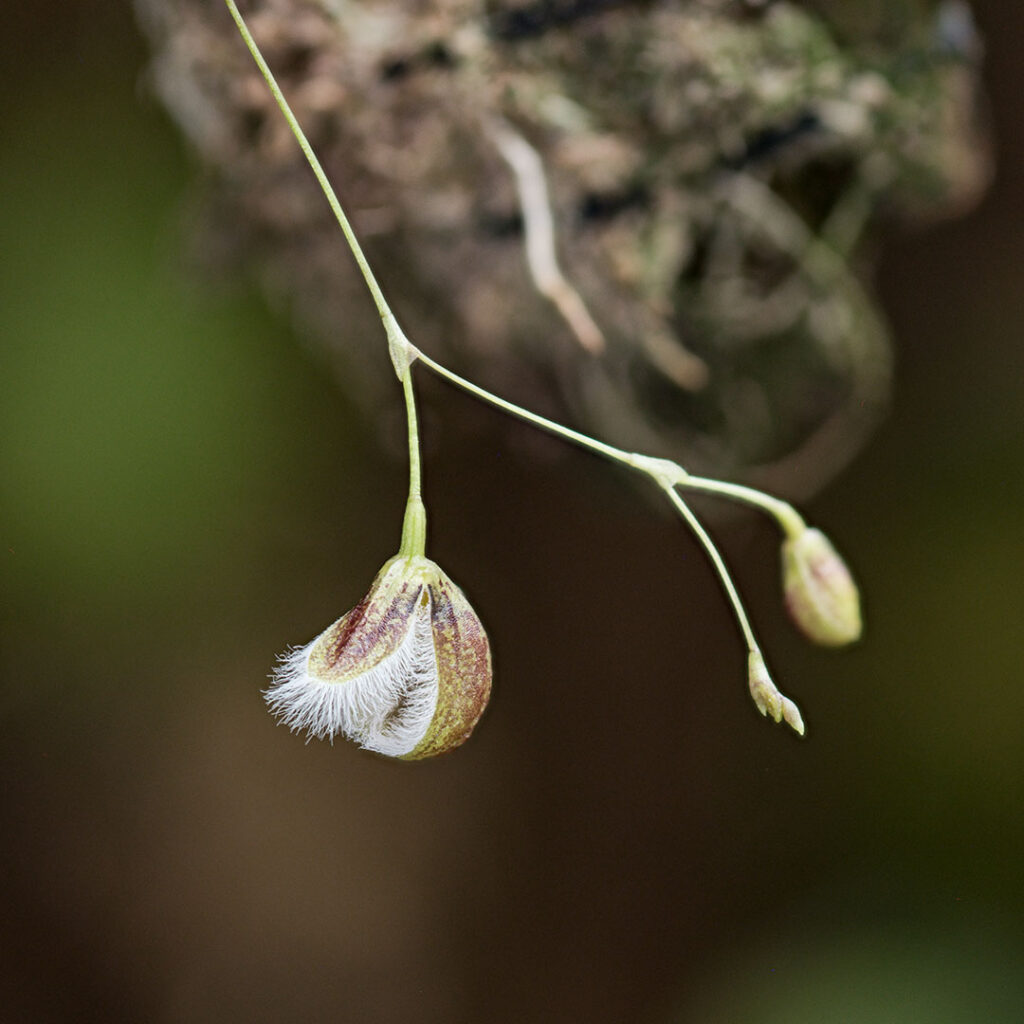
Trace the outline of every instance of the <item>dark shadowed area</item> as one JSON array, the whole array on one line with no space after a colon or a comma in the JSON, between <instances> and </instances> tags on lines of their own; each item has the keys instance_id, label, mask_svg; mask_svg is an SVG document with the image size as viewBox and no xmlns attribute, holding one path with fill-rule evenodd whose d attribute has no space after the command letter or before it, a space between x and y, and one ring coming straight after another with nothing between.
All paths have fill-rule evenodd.
<instances>
[{"instance_id":1,"label":"dark shadowed area","mask_svg":"<svg viewBox=\"0 0 1024 1024\"><path fill-rule=\"evenodd\" d=\"M5 200L0 267L0 881L0 1018L12 1024L76 1021L246 1024L277 1021L714 1024L1017 1023L1024 1012L1024 696L1021 689L1024 246L1024 134L1019 107L1024 8L1011 0L977 0L998 156L997 180L980 207L959 221L886 237L878 283L897 341L896 407L864 454L807 509L849 556L865 592L867 636L849 653L809 649L792 631L778 601L776 534L751 513L712 520L753 612L779 684L801 702L809 729L803 742L759 718L746 691L743 650L710 568L669 509L614 468L504 421L431 378L421 382L431 554L467 592L490 632L496 667L494 700L468 745L431 763L393 763L342 744L308 744L274 724L259 696L277 654L312 637L357 600L398 543L406 483L399 390L374 424L357 414L322 363L253 290L191 275L183 255L198 167L140 79L147 56L126 3L29 4L9 13L2 48L10 83L0 136L0 182ZM364 309L367 346L385 347Z\"/></svg>"}]
</instances>

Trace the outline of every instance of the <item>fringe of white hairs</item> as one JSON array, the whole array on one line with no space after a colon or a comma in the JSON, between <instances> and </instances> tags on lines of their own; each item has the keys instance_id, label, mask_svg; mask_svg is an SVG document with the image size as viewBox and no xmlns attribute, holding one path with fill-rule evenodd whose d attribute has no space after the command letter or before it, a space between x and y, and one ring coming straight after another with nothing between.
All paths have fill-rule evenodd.
<instances>
[{"instance_id":1,"label":"fringe of white hairs","mask_svg":"<svg viewBox=\"0 0 1024 1024\"><path fill-rule=\"evenodd\" d=\"M439 677L431 623L432 604L429 600L417 603L404 639L393 652L361 675L341 683L319 680L308 673L309 657L319 638L284 655L264 696L273 714L294 732L308 731L309 739L332 739L340 733L368 750L395 757L408 754L422 741L434 717L439 693Z\"/></svg>"}]
</instances>

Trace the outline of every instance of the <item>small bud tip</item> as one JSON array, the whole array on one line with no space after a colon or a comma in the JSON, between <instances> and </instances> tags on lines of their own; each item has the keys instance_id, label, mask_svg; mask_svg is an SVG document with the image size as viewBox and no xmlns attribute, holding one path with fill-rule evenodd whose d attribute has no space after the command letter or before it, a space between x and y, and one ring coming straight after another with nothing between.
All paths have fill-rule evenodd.
<instances>
[{"instance_id":1,"label":"small bud tip","mask_svg":"<svg viewBox=\"0 0 1024 1024\"><path fill-rule=\"evenodd\" d=\"M762 655L759 651L752 651L748 661L748 679L751 696L756 706L763 716L769 716L777 723L784 721L800 735L804 735L805 729L801 714L796 704L780 692L770 677Z\"/></svg>"},{"instance_id":2,"label":"small bud tip","mask_svg":"<svg viewBox=\"0 0 1024 1024\"><path fill-rule=\"evenodd\" d=\"M799 709L793 701L787 698L783 698L783 717L786 722L798 735L803 736L805 733L805 726Z\"/></svg>"}]
</instances>

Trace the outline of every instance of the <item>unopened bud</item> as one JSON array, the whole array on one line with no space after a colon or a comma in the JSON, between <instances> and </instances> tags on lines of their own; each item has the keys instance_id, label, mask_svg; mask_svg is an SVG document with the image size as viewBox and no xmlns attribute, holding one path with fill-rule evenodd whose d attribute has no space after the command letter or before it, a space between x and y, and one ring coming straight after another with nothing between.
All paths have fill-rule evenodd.
<instances>
[{"instance_id":1,"label":"unopened bud","mask_svg":"<svg viewBox=\"0 0 1024 1024\"><path fill-rule=\"evenodd\" d=\"M799 710L796 704L780 692L771 679L762 656L758 651L752 651L748 661L748 674L750 693L758 709L763 715L772 717L775 722L786 721L800 736L804 735L805 727Z\"/></svg>"},{"instance_id":2,"label":"unopened bud","mask_svg":"<svg viewBox=\"0 0 1024 1024\"><path fill-rule=\"evenodd\" d=\"M492 670L489 643L481 622L459 588L428 558L396 556L383 566L363 600L310 643L287 654L275 674L273 684L264 694L272 712L293 730L329 740L340 733L369 750L404 759L420 759L452 750L467 739L482 714L490 694Z\"/></svg>"},{"instance_id":3,"label":"unopened bud","mask_svg":"<svg viewBox=\"0 0 1024 1024\"><path fill-rule=\"evenodd\" d=\"M804 634L814 642L828 646L842 646L859 639L862 629L859 592L848 568L826 536L817 528L805 528L795 537L788 538L782 546L782 567L785 602L791 617Z\"/></svg>"}]
</instances>

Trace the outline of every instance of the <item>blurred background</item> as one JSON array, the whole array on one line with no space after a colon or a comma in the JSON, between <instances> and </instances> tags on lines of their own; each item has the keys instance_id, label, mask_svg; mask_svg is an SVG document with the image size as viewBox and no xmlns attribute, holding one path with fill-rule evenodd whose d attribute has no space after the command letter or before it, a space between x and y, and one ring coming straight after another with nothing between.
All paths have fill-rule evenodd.
<instances>
[{"instance_id":1,"label":"blurred background","mask_svg":"<svg viewBox=\"0 0 1024 1024\"><path fill-rule=\"evenodd\" d=\"M275 726L258 696L278 652L315 634L358 599L399 540L406 467L388 437L401 423L400 397L368 423L282 317L240 283L198 280L182 256L190 186L199 172L174 127L139 81L148 56L127 4L43 2L9 11L2 46L8 84L0 147L4 209L0 266L0 660L3 700L0 716L0 1017L5 1021L702 1022L1018 1022L1024 1012L1024 703L1020 679L1022 428L1024 281L1024 136L1019 110L1024 9L1010 0L977 0L998 163L994 186L963 220L885 238L877 281L897 342L895 409L860 458L806 508L851 558L866 597L867 637L851 652L812 651L791 631L778 602L776 534L752 514L717 521L717 531L750 605L779 684L802 704L809 727L804 742L761 720L746 694L743 652L710 568L669 510L598 461L479 414L472 400L423 379L431 553L465 589L489 629L496 657L495 697L474 738L453 756L411 766L295 737ZM457 423L478 416L472 443Z\"/></svg>"}]
</instances>

